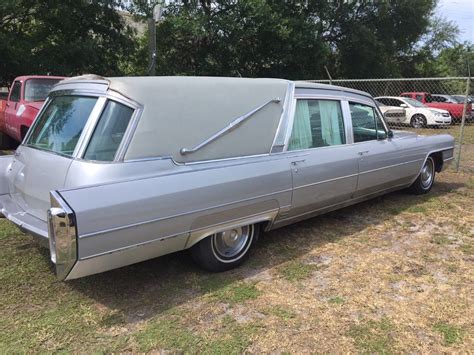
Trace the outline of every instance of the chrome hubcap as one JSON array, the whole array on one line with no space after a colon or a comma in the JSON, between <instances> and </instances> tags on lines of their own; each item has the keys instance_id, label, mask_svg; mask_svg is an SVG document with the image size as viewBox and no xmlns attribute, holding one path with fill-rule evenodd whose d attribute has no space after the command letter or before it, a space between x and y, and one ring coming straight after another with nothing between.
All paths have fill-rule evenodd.
<instances>
[{"instance_id":1,"label":"chrome hubcap","mask_svg":"<svg viewBox=\"0 0 474 355\"><path fill-rule=\"evenodd\" d=\"M423 126L423 121L421 117L415 117L414 120L414 126L417 128L419 128Z\"/></svg>"},{"instance_id":2,"label":"chrome hubcap","mask_svg":"<svg viewBox=\"0 0 474 355\"><path fill-rule=\"evenodd\" d=\"M213 237L213 245L215 250L217 254L226 258L231 258L239 254L246 246L248 241L251 236L251 226L245 226L241 227L234 228L217 233Z\"/></svg>"},{"instance_id":3,"label":"chrome hubcap","mask_svg":"<svg viewBox=\"0 0 474 355\"><path fill-rule=\"evenodd\" d=\"M423 186L423 187L427 188L432 184L434 172L434 168L433 163L431 159L428 159L422 169L421 174L421 182Z\"/></svg>"}]
</instances>

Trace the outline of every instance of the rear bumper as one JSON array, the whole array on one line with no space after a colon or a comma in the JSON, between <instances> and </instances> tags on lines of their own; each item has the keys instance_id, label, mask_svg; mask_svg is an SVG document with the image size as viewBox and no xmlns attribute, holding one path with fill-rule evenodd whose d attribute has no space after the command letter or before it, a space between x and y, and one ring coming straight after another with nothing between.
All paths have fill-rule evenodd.
<instances>
[{"instance_id":1,"label":"rear bumper","mask_svg":"<svg viewBox=\"0 0 474 355\"><path fill-rule=\"evenodd\" d=\"M12 199L9 194L0 195L0 213L6 218L18 226L22 230L36 238L40 245L49 249L48 228L47 223L27 213L16 203Z\"/></svg>"}]
</instances>

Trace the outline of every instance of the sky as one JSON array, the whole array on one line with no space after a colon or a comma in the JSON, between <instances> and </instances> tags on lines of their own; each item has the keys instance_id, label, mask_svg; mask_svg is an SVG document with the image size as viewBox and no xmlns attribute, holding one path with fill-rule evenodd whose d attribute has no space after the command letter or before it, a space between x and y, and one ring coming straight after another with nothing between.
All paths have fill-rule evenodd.
<instances>
[{"instance_id":1,"label":"sky","mask_svg":"<svg viewBox=\"0 0 474 355\"><path fill-rule=\"evenodd\" d=\"M474 43L474 0L439 0L439 2L436 13L454 22L459 28L461 32L459 39L462 42L466 41L470 41Z\"/></svg>"}]
</instances>

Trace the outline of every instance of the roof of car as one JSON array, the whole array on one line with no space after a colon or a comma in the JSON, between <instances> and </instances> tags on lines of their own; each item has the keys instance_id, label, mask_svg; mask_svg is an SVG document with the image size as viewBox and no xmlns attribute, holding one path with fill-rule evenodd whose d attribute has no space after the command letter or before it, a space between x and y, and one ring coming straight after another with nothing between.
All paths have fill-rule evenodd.
<instances>
[{"instance_id":1,"label":"roof of car","mask_svg":"<svg viewBox=\"0 0 474 355\"><path fill-rule=\"evenodd\" d=\"M67 77L59 76L54 76L36 75L24 75L15 78L15 81L22 81L30 79L56 79L61 80L66 78Z\"/></svg>"},{"instance_id":2,"label":"roof of car","mask_svg":"<svg viewBox=\"0 0 474 355\"><path fill-rule=\"evenodd\" d=\"M327 84L308 81L295 81L295 87L298 88L319 89L332 90L342 92L348 92L365 96L367 96L372 97L369 93L362 91L350 88L339 86Z\"/></svg>"},{"instance_id":3,"label":"roof of car","mask_svg":"<svg viewBox=\"0 0 474 355\"><path fill-rule=\"evenodd\" d=\"M370 96L369 94L356 90L318 83L294 82L282 79L256 78L214 77L161 76L149 77L123 77L105 78L94 75L66 79L56 86L52 91L71 89L77 84L84 85L97 84L104 91L108 89L117 92L141 105L142 111L124 158L130 160L171 155L176 161L183 162L198 161L269 153L281 118L285 111L285 98L289 97L293 82L296 89L321 89L337 91L342 94ZM262 106L251 118L240 124L238 130L233 130L195 152L187 154L181 152L199 145L226 127L233 126L234 120Z\"/></svg>"},{"instance_id":4,"label":"roof of car","mask_svg":"<svg viewBox=\"0 0 474 355\"><path fill-rule=\"evenodd\" d=\"M371 95L366 92L350 88L339 86L302 80L294 81L276 78L248 78L226 77L212 77L200 76L196 77L190 76L172 76L136 77L131 76L127 77L110 77L106 78L95 74L87 74L81 76L66 78L64 82L85 81L89 82L98 81L108 81L111 87L115 88L120 85L132 87L136 85L141 87L144 80L157 84L162 84L165 82L169 82L181 80L197 81L206 82L213 81L221 83L226 81L231 82L237 82L241 80L246 80L255 83L263 81L287 82L288 83L292 82L295 84L295 88L306 89L318 89L331 90L341 92L348 92L370 97Z\"/></svg>"},{"instance_id":5,"label":"roof of car","mask_svg":"<svg viewBox=\"0 0 474 355\"><path fill-rule=\"evenodd\" d=\"M407 97L397 96L378 96L373 98L376 99L376 100L381 98L396 99L407 99Z\"/></svg>"}]
</instances>

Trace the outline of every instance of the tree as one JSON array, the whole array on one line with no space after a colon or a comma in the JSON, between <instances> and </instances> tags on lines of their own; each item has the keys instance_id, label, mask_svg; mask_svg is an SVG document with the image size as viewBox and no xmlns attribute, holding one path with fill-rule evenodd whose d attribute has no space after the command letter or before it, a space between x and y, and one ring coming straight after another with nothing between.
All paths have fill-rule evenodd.
<instances>
[{"instance_id":1,"label":"tree","mask_svg":"<svg viewBox=\"0 0 474 355\"><path fill-rule=\"evenodd\" d=\"M336 76L344 78L391 77L399 77L404 70L404 59L406 54L412 52L412 48L418 43L429 29L430 22L436 2L435 0L425 0L413 1L401 0L399 1L358 1L328 2L329 9L325 13L324 23L328 24L325 30L324 38L330 43L333 50L333 59L331 67Z\"/></svg>"},{"instance_id":2,"label":"tree","mask_svg":"<svg viewBox=\"0 0 474 355\"><path fill-rule=\"evenodd\" d=\"M136 43L133 33L125 24L116 7L119 3L115 0L2 0L0 13L0 82L10 82L16 76L22 74L40 74L73 75L92 72L102 75L120 75L123 71L123 67L135 53Z\"/></svg>"},{"instance_id":3,"label":"tree","mask_svg":"<svg viewBox=\"0 0 474 355\"><path fill-rule=\"evenodd\" d=\"M159 74L216 75L302 78L315 75L323 67L330 49L318 35L317 24L305 15L302 8L290 2L269 2L261 0L250 0L246 1L217 1L210 4L206 2L186 2L182 4L169 6L166 11L164 20L157 27L158 69Z\"/></svg>"},{"instance_id":4,"label":"tree","mask_svg":"<svg viewBox=\"0 0 474 355\"><path fill-rule=\"evenodd\" d=\"M373 77L392 77L399 76L413 66L409 59L419 54L414 50L430 28L436 28L431 21L436 0L383 2L357 1L335 1L315 0L311 1L259 0L231 1L185 0L178 4L172 3L165 11L164 20L159 23L157 28L158 70L160 74L255 76L284 77L292 79L326 77L324 66L328 67L334 77L354 78ZM142 3L140 11L144 12Z\"/></svg>"}]
</instances>

